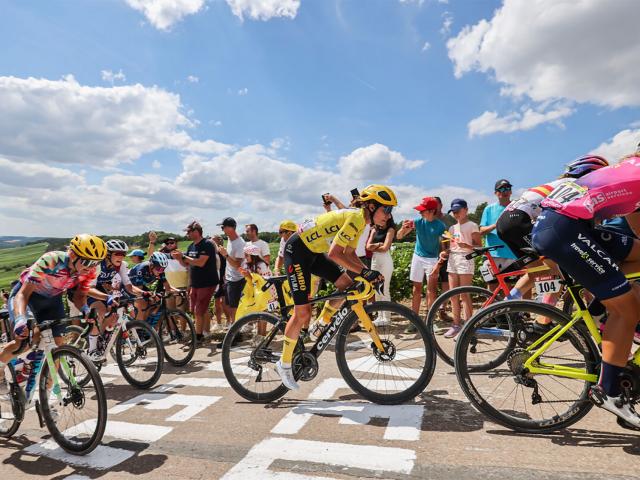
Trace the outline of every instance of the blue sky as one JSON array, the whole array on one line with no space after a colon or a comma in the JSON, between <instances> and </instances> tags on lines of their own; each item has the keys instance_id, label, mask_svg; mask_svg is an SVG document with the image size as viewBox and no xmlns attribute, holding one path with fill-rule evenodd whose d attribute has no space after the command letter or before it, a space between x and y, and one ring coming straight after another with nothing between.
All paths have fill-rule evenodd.
<instances>
[{"instance_id":1,"label":"blue sky","mask_svg":"<svg viewBox=\"0 0 640 480\"><path fill-rule=\"evenodd\" d=\"M439 194L447 201L461 195L473 205L491 197L494 180L505 177L520 189L555 177L567 161L593 150L614 158L633 149L640 138L638 72L634 65L640 50L632 30L640 19L638 2L557 1L539 0L528 2L501 1L371 0L95 0L23 2L0 0L0 98L6 117L0 121L0 166L6 174L0 178L0 234L71 235L80 230L114 234L158 228L176 230L195 217L209 227L228 214L271 231L284 216L299 221L320 212L319 194L328 191L346 198L350 188L376 182L397 186L401 205L397 216L410 218L412 206L424 195Z\"/></svg>"}]
</instances>

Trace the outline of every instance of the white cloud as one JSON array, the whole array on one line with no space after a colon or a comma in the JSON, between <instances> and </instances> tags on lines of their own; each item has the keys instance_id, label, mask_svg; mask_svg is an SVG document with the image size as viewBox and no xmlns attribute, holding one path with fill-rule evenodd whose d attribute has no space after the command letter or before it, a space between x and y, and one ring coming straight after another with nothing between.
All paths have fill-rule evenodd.
<instances>
[{"instance_id":1,"label":"white cloud","mask_svg":"<svg viewBox=\"0 0 640 480\"><path fill-rule=\"evenodd\" d=\"M59 81L33 78L0 77L0 103L4 112L0 119L0 154L8 158L30 161L88 164L96 166L107 166L135 160L144 154L165 148L196 150L204 148L209 152L225 150L221 143L213 145L192 140L184 130L194 125L181 111L180 97L157 87L145 87L140 84L105 88L80 85L72 76Z\"/></svg>"},{"instance_id":2,"label":"white cloud","mask_svg":"<svg viewBox=\"0 0 640 480\"><path fill-rule=\"evenodd\" d=\"M113 85L117 81L123 82L126 81L126 77L122 71L123 70L119 70L116 74L110 70L101 70L101 76L103 80Z\"/></svg>"},{"instance_id":3,"label":"white cloud","mask_svg":"<svg viewBox=\"0 0 640 480\"><path fill-rule=\"evenodd\" d=\"M219 120L218 120L213 123L214 126L218 127L223 125L223 122Z\"/></svg>"},{"instance_id":4,"label":"white cloud","mask_svg":"<svg viewBox=\"0 0 640 480\"><path fill-rule=\"evenodd\" d=\"M343 175L349 178L365 181L366 180L387 180L393 176L398 174L407 169L414 169L422 165L424 162L420 160L407 160L401 153L391 150L387 146L377 143L369 146L359 148L355 150L348 155L341 158L339 162L339 167Z\"/></svg>"},{"instance_id":5,"label":"white cloud","mask_svg":"<svg viewBox=\"0 0 640 480\"><path fill-rule=\"evenodd\" d=\"M561 119L570 115L574 112L572 108L564 106L560 106L554 109L546 111L539 111L529 108L522 112L513 112L501 118L496 111L486 111L481 115L468 123L468 133L470 138L501 132L507 133L511 132L529 130L544 123L552 123L562 128L565 126L561 123Z\"/></svg>"},{"instance_id":6,"label":"white cloud","mask_svg":"<svg viewBox=\"0 0 640 480\"><path fill-rule=\"evenodd\" d=\"M489 21L483 19L473 26L466 26L456 37L449 40L447 45L457 78L473 70L490 74L503 86L502 93L520 97L525 95L537 102L562 99L614 107L640 105L640 69L634 67L640 55L640 43L633 38L640 20L640 4L632 1L566 0L506 0Z\"/></svg>"},{"instance_id":7,"label":"white cloud","mask_svg":"<svg viewBox=\"0 0 640 480\"><path fill-rule=\"evenodd\" d=\"M125 0L131 7L143 13L149 22L156 28L160 30L167 31L176 23L182 20L185 16L192 15L200 11L204 5L205 0Z\"/></svg>"},{"instance_id":8,"label":"white cloud","mask_svg":"<svg viewBox=\"0 0 640 480\"><path fill-rule=\"evenodd\" d=\"M233 14L243 21L246 16L254 20L261 20L265 21L275 17L287 17L292 19L296 17L300 4L300 0L226 0Z\"/></svg>"},{"instance_id":9,"label":"white cloud","mask_svg":"<svg viewBox=\"0 0 640 480\"><path fill-rule=\"evenodd\" d=\"M84 177L69 170L36 163L21 162L15 161L0 157L0 184L16 187L25 187L35 189L47 189L56 190L68 186L75 186L84 184Z\"/></svg>"},{"instance_id":10,"label":"white cloud","mask_svg":"<svg viewBox=\"0 0 640 480\"><path fill-rule=\"evenodd\" d=\"M158 160L154 160L151 165L153 169L158 169L162 168L162 164Z\"/></svg>"},{"instance_id":11,"label":"white cloud","mask_svg":"<svg viewBox=\"0 0 640 480\"><path fill-rule=\"evenodd\" d=\"M190 83L198 83L200 78L194 75L190 75L187 77L187 81Z\"/></svg>"},{"instance_id":12,"label":"white cloud","mask_svg":"<svg viewBox=\"0 0 640 480\"><path fill-rule=\"evenodd\" d=\"M421 50L423 52L425 52L431 48L431 44L427 41L426 41L423 46Z\"/></svg>"},{"instance_id":13,"label":"white cloud","mask_svg":"<svg viewBox=\"0 0 640 480\"><path fill-rule=\"evenodd\" d=\"M591 152L602 156L611 162L614 162L623 157L636 151L637 146L640 142L640 129L636 128L637 129L626 129L617 133L617 134L608 141L601 144Z\"/></svg>"},{"instance_id":14,"label":"white cloud","mask_svg":"<svg viewBox=\"0 0 640 480\"><path fill-rule=\"evenodd\" d=\"M246 96L248 93L248 88L244 87L245 88L242 88L237 91L237 95L242 96Z\"/></svg>"},{"instance_id":15,"label":"white cloud","mask_svg":"<svg viewBox=\"0 0 640 480\"><path fill-rule=\"evenodd\" d=\"M449 34L454 21L452 13L451 12L445 11L442 15L443 20L443 24L440 30L440 33L444 36L450 35Z\"/></svg>"}]
</instances>

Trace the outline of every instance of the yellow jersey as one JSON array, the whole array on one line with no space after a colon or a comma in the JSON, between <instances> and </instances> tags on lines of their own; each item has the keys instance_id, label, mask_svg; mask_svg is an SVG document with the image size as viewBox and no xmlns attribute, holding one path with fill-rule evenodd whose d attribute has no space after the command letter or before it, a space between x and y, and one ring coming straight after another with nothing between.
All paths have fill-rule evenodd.
<instances>
[{"instance_id":1,"label":"yellow jersey","mask_svg":"<svg viewBox=\"0 0 640 480\"><path fill-rule=\"evenodd\" d=\"M341 209L323 214L317 217L313 220L308 220L301 224L298 230L299 236L307 247L314 253L327 253L334 239L337 245L344 247L350 246L355 250L357 247L359 238L364 230L366 223L363 209Z\"/></svg>"}]
</instances>

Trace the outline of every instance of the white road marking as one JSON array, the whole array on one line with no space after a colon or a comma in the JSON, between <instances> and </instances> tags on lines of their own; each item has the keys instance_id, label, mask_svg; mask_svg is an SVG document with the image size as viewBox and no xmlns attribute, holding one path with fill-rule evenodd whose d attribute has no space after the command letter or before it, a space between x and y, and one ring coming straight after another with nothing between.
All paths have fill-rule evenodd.
<instances>
[{"instance_id":1,"label":"white road marking","mask_svg":"<svg viewBox=\"0 0 640 480\"><path fill-rule=\"evenodd\" d=\"M281 459L296 462L309 462L320 463L342 467L363 469L376 472L390 472L408 474L412 471L416 458L415 451L397 448L343 444L293 439L289 438L269 438L254 446L243 459L221 478L227 480L334 480L330 477L323 477L284 472L275 472L268 469L275 460Z\"/></svg>"},{"instance_id":2,"label":"white road marking","mask_svg":"<svg viewBox=\"0 0 640 480\"><path fill-rule=\"evenodd\" d=\"M79 456L68 453L61 448L52 440L48 440L44 442L31 445L25 448L23 452L34 455L47 457L71 465L79 467L90 468L98 470L107 470L127 460L135 454L135 452L123 449L115 448L103 445L99 445L96 449L89 454L84 456Z\"/></svg>"},{"instance_id":3,"label":"white road marking","mask_svg":"<svg viewBox=\"0 0 640 480\"><path fill-rule=\"evenodd\" d=\"M144 409L155 410L164 410L169 409L177 405L185 406L185 408L165 419L167 421L183 422L191 418L215 403L222 398L218 396L211 396L191 395L160 393L149 392L140 395L115 406L110 409L109 413L113 415L127 411L137 405L144 404Z\"/></svg>"},{"instance_id":4,"label":"white road marking","mask_svg":"<svg viewBox=\"0 0 640 480\"><path fill-rule=\"evenodd\" d=\"M109 419L106 425L104 436L123 440L136 441L148 443L155 442L172 431L173 427L160 426L154 425L114 421ZM96 420L88 420L65 431L66 436L75 432L85 432L89 429L95 429Z\"/></svg>"},{"instance_id":5,"label":"white road marking","mask_svg":"<svg viewBox=\"0 0 640 480\"><path fill-rule=\"evenodd\" d=\"M389 440L418 441L420 436L424 407L420 405L378 405L366 403L314 401L307 404L301 404L291 409L285 416L270 432L276 434L297 434L314 415L331 415L340 416L339 423L343 425L366 425L374 418L385 418L389 419L383 438Z\"/></svg>"}]
</instances>

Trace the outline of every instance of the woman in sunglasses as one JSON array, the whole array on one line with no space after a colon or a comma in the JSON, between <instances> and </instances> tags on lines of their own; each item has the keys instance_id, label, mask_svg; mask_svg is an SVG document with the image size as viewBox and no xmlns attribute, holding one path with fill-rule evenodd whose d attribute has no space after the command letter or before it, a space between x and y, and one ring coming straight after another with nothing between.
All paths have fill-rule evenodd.
<instances>
[{"instance_id":1,"label":"woman in sunglasses","mask_svg":"<svg viewBox=\"0 0 640 480\"><path fill-rule=\"evenodd\" d=\"M11 322L13 323L14 341L7 344L0 356L0 367L14 356L20 353L27 345L26 340L30 334L27 319L27 309L32 313L37 323L65 318L66 314L62 298L66 291L75 287L76 291L73 302L83 315L88 316L87 294L96 276L97 265L105 258L107 251L106 245L99 237L88 234L79 234L72 239L67 251L53 251L45 253L29 268L23 271L18 282L11 291L8 304ZM62 345L65 327L57 324L52 330L56 345Z\"/></svg>"},{"instance_id":2,"label":"woman in sunglasses","mask_svg":"<svg viewBox=\"0 0 640 480\"><path fill-rule=\"evenodd\" d=\"M393 207L397 205L395 193L388 187L381 185L370 185L364 189L354 201L354 208L336 210L321 215L300 225L297 232L292 235L286 243L284 251L284 264L295 305L293 315L287 323L281 360L275 364L285 386L290 389L298 389L291 366L294 350L302 326L308 323L311 317L311 306L309 302L312 274L331 282L340 290L346 289L352 282L351 278L343 269L361 276L371 282L383 281L384 277L380 272L367 268L356 254L359 238L367 225L384 227L390 218ZM311 333L315 336L327 324L342 302L341 299L331 302L326 302L317 322Z\"/></svg>"}]
</instances>

